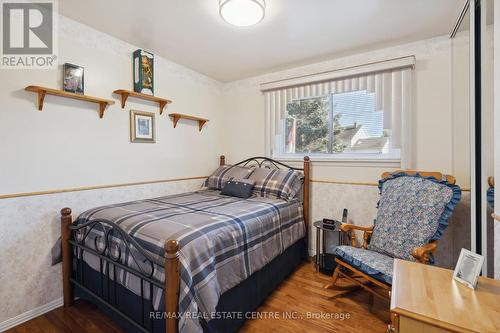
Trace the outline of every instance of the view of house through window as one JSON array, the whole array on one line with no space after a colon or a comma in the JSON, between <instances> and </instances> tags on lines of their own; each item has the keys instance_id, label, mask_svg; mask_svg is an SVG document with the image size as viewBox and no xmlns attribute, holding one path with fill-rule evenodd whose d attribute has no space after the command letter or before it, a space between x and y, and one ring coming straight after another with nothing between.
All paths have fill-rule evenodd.
<instances>
[{"instance_id":1,"label":"view of house through window","mask_svg":"<svg viewBox=\"0 0 500 333\"><path fill-rule=\"evenodd\" d=\"M285 138L284 154L330 154L353 153L385 154L389 152L389 138L383 127L383 110L376 110L375 104L375 94L363 90L302 99L289 102L287 106L287 115L285 125Z\"/></svg>"}]
</instances>

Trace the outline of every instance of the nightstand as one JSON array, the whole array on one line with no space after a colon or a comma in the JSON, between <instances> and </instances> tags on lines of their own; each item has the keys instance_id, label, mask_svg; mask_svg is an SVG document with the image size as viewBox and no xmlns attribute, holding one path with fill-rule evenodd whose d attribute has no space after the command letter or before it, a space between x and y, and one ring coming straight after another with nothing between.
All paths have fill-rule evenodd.
<instances>
[{"instance_id":1,"label":"nightstand","mask_svg":"<svg viewBox=\"0 0 500 333\"><path fill-rule=\"evenodd\" d=\"M321 272L325 274L331 275L335 267L335 263L333 259L331 261L332 267L327 269L326 264L329 258L333 256L332 254L326 253L326 245L325 236L327 232L333 234L332 240L333 246L345 245L349 245L349 235L346 233L340 230L341 221L335 221L335 229L331 229L325 226L322 220L313 223L313 225L316 229L316 247L315 262L316 270Z\"/></svg>"}]
</instances>

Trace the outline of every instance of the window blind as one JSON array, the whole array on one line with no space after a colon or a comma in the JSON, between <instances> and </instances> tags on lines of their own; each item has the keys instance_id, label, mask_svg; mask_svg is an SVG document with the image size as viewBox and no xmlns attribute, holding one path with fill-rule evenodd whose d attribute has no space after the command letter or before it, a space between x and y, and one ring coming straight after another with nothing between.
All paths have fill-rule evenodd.
<instances>
[{"instance_id":1,"label":"window blind","mask_svg":"<svg viewBox=\"0 0 500 333\"><path fill-rule=\"evenodd\" d=\"M310 75L303 77L305 84L298 84L301 78L294 78L270 83L262 84L260 89L264 92L266 115L266 149L271 155L276 149L277 140L282 134L287 105L290 101L304 98L321 96L332 94L362 90L375 94L375 108L384 113L384 129L390 133L391 141L391 148L400 149L401 153L401 163L403 168L411 167L410 127L412 84L412 73L416 59L412 56L388 61L314 75ZM327 77L326 81L315 81L315 79L324 80Z\"/></svg>"}]
</instances>

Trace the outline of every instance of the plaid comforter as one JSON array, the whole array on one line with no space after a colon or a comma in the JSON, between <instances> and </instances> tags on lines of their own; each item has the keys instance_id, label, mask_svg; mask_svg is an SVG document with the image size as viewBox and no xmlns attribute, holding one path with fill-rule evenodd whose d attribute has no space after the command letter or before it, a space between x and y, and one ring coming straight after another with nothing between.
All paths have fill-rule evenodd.
<instances>
[{"instance_id":1,"label":"plaid comforter","mask_svg":"<svg viewBox=\"0 0 500 333\"><path fill-rule=\"evenodd\" d=\"M153 278L164 282L163 258L165 240L176 239L180 245L180 265L181 279L179 305L181 316L179 320L179 331L184 332L193 332L202 331L197 314L202 314L203 318L209 320L222 294L238 284L260 269L305 235L302 206L298 200L285 201L280 199L253 197L249 199L242 199L220 195L218 191L208 190L105 206L92 209L81 214L75 223L83 223L99 218L112 221L134 238L156 260ZM117 270L117 281L139 296L141 288L137 277L122 270ZM154 287L152 299L155 309L163 310L162 290ZM84 252L84 260L94 269L99 270L99 261L97 257ZM122 244L124 253L123 260L127 266L137 268L138 264ZM150 300L149 287L144 287L144 297ZM88 246L93 247L95 237L87 237ZM103 233L96 228L92 232L98 235ZM98 242L105 237L99 237Z\"/></svg>"}]
</instances>

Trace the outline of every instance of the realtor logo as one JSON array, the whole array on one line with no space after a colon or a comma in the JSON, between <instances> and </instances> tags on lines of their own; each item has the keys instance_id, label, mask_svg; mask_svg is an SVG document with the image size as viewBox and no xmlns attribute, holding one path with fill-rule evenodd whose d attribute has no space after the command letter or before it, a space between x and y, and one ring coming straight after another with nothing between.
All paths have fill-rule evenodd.
<instances>
[{"instance_id":1,"label":"realtor logo","mask_svg":"<svg viewBox=\"0 0 500 333\"><path fill-rule=\"evenodd\" d=\"M16 1L6 0L1 3L2 31L2 51L1 68L28 68L32 69L41 68L56 68L57 64L55 50L55 29L56 15L54 12L54 1Z\"/></svg>"}]
</instances>

